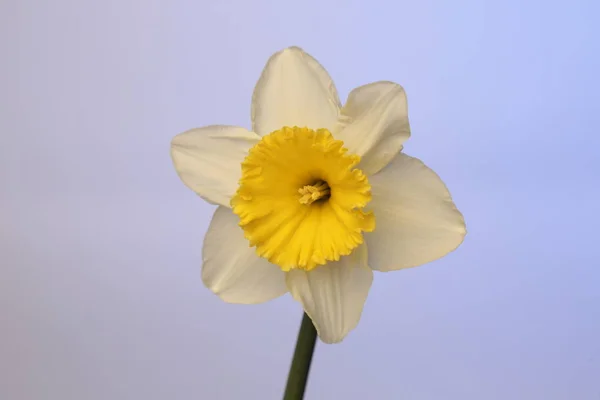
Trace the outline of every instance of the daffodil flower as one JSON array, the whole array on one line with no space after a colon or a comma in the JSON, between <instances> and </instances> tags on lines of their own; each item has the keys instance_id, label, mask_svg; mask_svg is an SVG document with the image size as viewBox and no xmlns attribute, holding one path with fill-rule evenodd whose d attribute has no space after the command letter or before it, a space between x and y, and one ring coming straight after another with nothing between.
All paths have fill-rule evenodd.
<instances>
[{"instance_id":1,"label":"daffodil flower","mask_svg":"<svg viewBox=\"0 0 600 400\"><path fill-rule=\"evenodd\" d=\"M342 108L335 86L326 70L312 57L296 46L274 54L268 61L253 93L251 108L252 131L239 127L218 125L188 130L172 140L171 153L175 168L183 183L208 202L218 205L204 239L202 278L206 286L226 302L251 304L264 302L290 292L312 320L322 341L326 343L338 343L357 325L373 279L373 270L385 272L417 266L439 258L459 247L466 233L464 220L441 179L419 160L402 153L403 144L410 136L405 90L396 83L381 81L356 88L349 95L346 103Z\"/></svg>"}]
</instances>

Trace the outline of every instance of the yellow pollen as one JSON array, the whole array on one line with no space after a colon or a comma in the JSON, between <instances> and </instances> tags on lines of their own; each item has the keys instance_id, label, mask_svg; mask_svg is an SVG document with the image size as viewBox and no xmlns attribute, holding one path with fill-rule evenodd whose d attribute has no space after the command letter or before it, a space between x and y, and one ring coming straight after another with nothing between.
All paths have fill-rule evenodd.
<instances>
[{"instance_id":1,"label":"yellow pollen","mask_svg":"<svg viewBox=\"0 0 600 400\"><path fill-rule=\"evenodd\" d=\"M307 185L299 189L298 188L298 193L302 196L298 199L301 204L309 205L318 200L327 198L330 194L330 189L327 183L328 182L320 181L312 185Z\"/></svg>"},{"instance_id":2,"label":"yellow pollen","mask_svg":"<svg viewBox=\"0 0 600 400\"><path fill-rule=\"evenodd\" d=\"M292 127L284 127L263 137L248 153L241 166L242 172L238 189L231 201L233 212L239 216L239 224L251 247L255 247L258 255L277 265L284 271L298 268L308 271L349 254L363 242L363 232L371 232L375 227L374 213L364 210L371 199L370 186L366 175L356 167L360 161L360 156L347 154L342 141L334 139L329 130Z\"/></svg>"}]
</instances>

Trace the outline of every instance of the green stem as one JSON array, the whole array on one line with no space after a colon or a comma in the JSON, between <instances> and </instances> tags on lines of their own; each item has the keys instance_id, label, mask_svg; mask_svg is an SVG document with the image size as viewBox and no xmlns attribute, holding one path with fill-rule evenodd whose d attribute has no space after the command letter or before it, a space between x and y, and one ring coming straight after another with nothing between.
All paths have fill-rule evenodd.
<instances>
[{"instance_id":1,"label":"green stem","mask_svg":"<svg viewBox=\"0 0 600 400\"><path fill-rule=\"evenodd\" d=\"M309 316L304 314L299 332L296 346L289 374L283 399L286 400L301 400L303 399L315 346L317 334L316 330Z\"/></svg>"}]
</instances>

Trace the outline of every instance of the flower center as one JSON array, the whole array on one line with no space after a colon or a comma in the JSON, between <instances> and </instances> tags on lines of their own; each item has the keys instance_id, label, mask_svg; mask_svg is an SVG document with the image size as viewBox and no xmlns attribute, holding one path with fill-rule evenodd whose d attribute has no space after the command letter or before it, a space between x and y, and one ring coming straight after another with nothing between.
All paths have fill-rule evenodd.
<instances>
[{"instance_id":1,"label":"flower center","mask_svg":"<svg viewBox=\"0 0 600 400\"><path fill-rule=\"evenodd\" d=\"M308 185L304 186L297 191L301 196L299 199L299 203L309 205L316 201L321 200L325 200L329 199L330 195L330 188L326 181L318 181L312 185Z\"/></svg>"},{"instance_id":2,"label":"flower center","mask_svg":"<svg viewBox=\"0 0 600 400\"><path fill-rule=\"evenodd\" d=\"M371 199L370 187L366 174L354 167L361 161L358 155L348 155L342 141L336 140L327 129L314 130L296 127L284 127L265 136L250 151L241 166L242 174L237 191L231 201L232 211L240 217L240 225L250 245L256 247L257 254L286 271L296 268L309 270L349 254L363 242L362 232L371 232L375 226L374 213L362 211Z\"/></svg>"}]
</instances>

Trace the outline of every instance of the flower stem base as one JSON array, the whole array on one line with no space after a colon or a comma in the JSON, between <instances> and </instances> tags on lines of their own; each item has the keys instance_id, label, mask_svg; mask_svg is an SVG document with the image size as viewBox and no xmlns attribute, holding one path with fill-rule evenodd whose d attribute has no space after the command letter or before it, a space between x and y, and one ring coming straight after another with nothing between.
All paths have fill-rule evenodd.
<instances>
[{"instance_id":1,"label":"flower stem base","mask_svg":"<svg viewBox=\"0 0 600 400\"><path fill-rule=\"evenodd\" d=\"M303 400L308 377L317 337L317 333L312 321L309 316L305 313L302 320L299 332L296 346L283 398L285 400Z\"/></svg>"}]
</instances>

